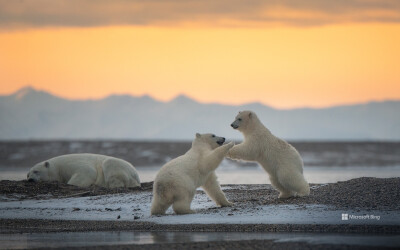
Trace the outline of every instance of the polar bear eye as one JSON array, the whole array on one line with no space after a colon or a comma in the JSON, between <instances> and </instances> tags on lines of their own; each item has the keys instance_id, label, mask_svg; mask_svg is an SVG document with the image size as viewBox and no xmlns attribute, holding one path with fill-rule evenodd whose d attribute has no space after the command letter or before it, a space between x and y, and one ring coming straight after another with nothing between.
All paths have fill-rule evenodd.
<instances>
[{"instance_id":1,"label":"polar bear eye","mask_svg":"<svg viewBox=\"0 0 400 250\"><path fill-rule=\"evenodd\" d=\"M37 171L32 172L35 174L36 174L40 173Z\"/></svg>"},{"instance_id":2,"label":"polar bear eye","mask_svg":"<svg viewBox=\"0 0 400 250\"><path fill-rule=\"evenodd\" d=\"M238 121L242 121L242 119L240 118L238 118Z\"/></svg>"},{"instance_id":3,"label":"polar bear eye","mask_svg":"<svg viewBox=\"0 0 400 250\"><path fill-rule=\"evenodd\" d=\"M214 133L212 136L213 137L215 137Z\"/></svg>"}]
</instances>

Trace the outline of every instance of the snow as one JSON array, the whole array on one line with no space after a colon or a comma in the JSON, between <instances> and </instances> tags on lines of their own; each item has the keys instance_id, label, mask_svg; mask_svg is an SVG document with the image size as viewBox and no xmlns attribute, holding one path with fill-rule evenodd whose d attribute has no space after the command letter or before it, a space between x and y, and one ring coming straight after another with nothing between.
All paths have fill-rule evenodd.
<instances>
[{"instance_id":1,"label":"snow","mask_svg":"<svg viewBox=\"0 0 400 250\"><path fill-rule=\"evenodd\" d=\"M87 197L41 200L8 201L0 203L0 219L43 219L66 220L99 220L103 221L116 220L151 222L161 224L369 224L396 225L400 224L400 214L395 211L365 211L341 210L331 206L311 204L305 205L260 205L238 206L219 208L203 192L197 193L192 203L192 207L197 214L175 215L170 207L166 216L150 216L152 192L138 192L136 193L107 195ZM342 213L357 215L371 215L380 216L380 220L356 220L342 221Z\"/></svg>"}]
</instances>

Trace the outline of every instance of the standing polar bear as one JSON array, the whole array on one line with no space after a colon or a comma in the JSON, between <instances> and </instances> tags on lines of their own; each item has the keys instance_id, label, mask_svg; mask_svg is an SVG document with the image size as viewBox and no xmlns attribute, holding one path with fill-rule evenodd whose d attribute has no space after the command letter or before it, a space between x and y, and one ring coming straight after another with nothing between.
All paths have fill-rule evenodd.
<instances>
[{"instance_id":1,"label":"standing polar bear","mask_svg":"<svg viewBox=\"0 0 400 250\"><path fill-rule=\"evenodd\" d=\"M280 193L279 198L287 198L293 196L305 196L309 195L310 191L309 185L306 181L303 175L303 163L299 154L295 148L283 140L274 136L260 121L254 112L250 111L243 111L238 114L231 126L244 134L244 142L235 146L229 151L227 157L233 159L239 159L247 161L254 161L259 163L269 175L271 183Z\"/></svg>"},{"instance_id":2,"label":"standing polar bear","mask_svg":"<svg viewBox=\"0 0 400 250\"><path fill-rule=\"evenodd\" d=\"M225 138L216 136L212 134L199 134L197 133L190 150L183 155L170 161L163 166L158 173L155 179L153 189L153 198L151 212L152 215L158 215L165 214L165 211L172 205L176 214L182 214L195 213L190 207L197 188L202 186L209 197L215 201L217 205L224 206L233 206L226 198L217 180L217 177L214 171L219 165L227 153L233 146L233 142L223 145Z\"/></svg>"},{"instance_id":3,"label":"standing polar bear","mask_svg":"<svg viewBox=\"0 0 400 250\"><path fill-rule=\"evenodd\" d=\"M87 187L91 185L95 185L108 188L127 187L135 187L140 186L140 180L136 169L129 163L121 159L103 155L84 153L86 154L71 154L55 157L37 164L31 168L27 176L28 181L56 181L82 187Z\"/></svg>"}]
</instances>

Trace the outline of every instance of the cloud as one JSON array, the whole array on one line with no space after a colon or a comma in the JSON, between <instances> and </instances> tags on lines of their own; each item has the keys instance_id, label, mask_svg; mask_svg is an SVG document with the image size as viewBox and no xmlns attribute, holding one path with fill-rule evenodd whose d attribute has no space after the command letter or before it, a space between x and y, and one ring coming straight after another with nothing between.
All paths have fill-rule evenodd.
<instances>
[{"instance_id":1,"label":"cloud","mask_svg":"<svg viewBox=\"0 0 400 250\"><path fill-rule=\"evenodd\" d=\"M396 0L275 0L269 1L257 0L122 0L5 0L0 0L0 28L11 29L17 28L70 26L75 27L118 25L129 25L178 26L185 25L228 26L247 26L262 27L272 25L311 26L335 23L356 22L400 22L400 1Z\"/></svg>"}]
</instances>

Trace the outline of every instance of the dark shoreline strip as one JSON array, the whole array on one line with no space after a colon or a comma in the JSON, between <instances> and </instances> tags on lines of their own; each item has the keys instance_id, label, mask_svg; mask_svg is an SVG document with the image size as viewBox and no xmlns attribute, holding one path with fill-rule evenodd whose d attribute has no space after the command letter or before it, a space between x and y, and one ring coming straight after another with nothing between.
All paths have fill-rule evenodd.
<instances>
[{"instance_id":1,"label":"dark shoreline strip","mask_svg":"<svg viewBox=\"0 0 400 250\"><path fill-rule=\"evenodd\" d=\"M173 224L158 224L146 222L118 221L95 221L47 220L25 219L0 219L0 233L4 234L23 233L69 232L106 231L171 231L194 232L315 232L338 233L378 233L391 234L400 233L400 225L360 225L342 224L338 225L316 224L181 224L177 225Z\"/></svg>"}]
</instances>

